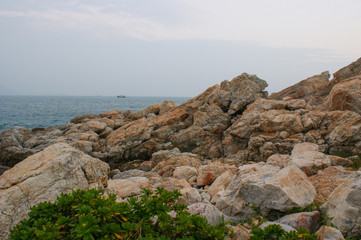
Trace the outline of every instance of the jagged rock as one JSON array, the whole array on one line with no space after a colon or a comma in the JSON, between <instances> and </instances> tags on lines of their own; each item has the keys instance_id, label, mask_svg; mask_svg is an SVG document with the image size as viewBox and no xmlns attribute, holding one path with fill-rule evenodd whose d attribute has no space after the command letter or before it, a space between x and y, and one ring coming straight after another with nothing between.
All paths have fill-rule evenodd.
<instances>
[{"instance_id":1,"label":"jagged rock","mask_svg":"<svg viewBox=\"0 0 361 240\"><path fill-rule=\"evenodd\" d=\"M123 179L117 179L109 180L108 182L107 193L112 193L116 195L118 199L120 199L133 196L138 195L142 192L142 189L147 188L149 189L151 186L150 182L147 178L143 177L129 177L131 178Z\"/></svg>"},{"instance_id":2,"label":"jagged rock","mask_svg":"<svg viewBox=\"0 0 361 240\"><path fill-rule=\"evenodd\" d=\"M179 189L192 188L192 187L185 179L181 179L169 178L165 177L160 179L156 182L153 185L154 188L162 187L168 191L172 191L176 189L181 190Z\"/></svg>"},{"instance_id":3,"label":"jagged rock","mask_svg":"<svg viewBox=\"0 0 361 240\"><path fill-rule=\"evenodd\" d=\"M32 206L44 201L54 201L56 197L62 193L67 193L74 189L103 188L107 186L107 178L109 171L109 166L105 163L97 159L93 158L70 146L64 143L59 143L50 146L42 151L27 158L4 173L0 178L0 207L1 211L0 218L0 239L7 239L10 229L26 217Z\"/></svg>"},{"instance_id":4,"label":"jagged rock","mask_svg":"<svg viewBox=\"0 0 361 240\"><path fill-rule=\"evenodd\" d=\"M324 102L320 108L323 110L331 111L338 110L349 110L361 114L361 75L347 79L335 85L332 89L330 93L326 98Z\"/></svg>"},{"instance_id":5,"label":"jagged rock","mask_svg":"<svg viewBox=\"0 0 361 240\"><path fill-rule=\"evenodd\" d=\"M319 150L319 146L315 144L306 142L304 143L300 143L295 145L291 155L290 158L289 164L293 164L297 166L298 167L309 176L316 174L317 174L318 170L320 170L328 167L331 166L331 162L329 158L324 154L318 151Z\"/></svg>"},{"instance_id":6,"label":"jagged rock","mask_svg":"<svg viewBox=\"0 0 361 240\"><path fill-rule=\"evenodd\" d=\"M162 104L154 104L156 105L152 105L142 110L136 112L132 112L129 116L130 119L135 120L146 117L151 113L158 115L160 111L160 108Z\"/></svg>"},{"instance_id":7,"label":"jagged rock","mask_svg":"<svg viewBox=\"0 0 361 240\"><path fill-rule=\"evenodd\" d=\"M342 234L338 229L328 226L322 226L316 233L317 237L318 235L318 240L344 240L344 238Z\"/></svg>"},{"instance_id":8,"label":"jagged rock","mask_svg":"<svg viewBox=\"0 0 361 240\"><path fill-rule=\"evenodd\" d=\"M328 83L330 76L329 72L327 71L317 75L313 76L302 81L277 93L273 93L268 97L271 99L281 100L286 99L296 99L303 98L311 96L317 92L320 87Z\"/></svg>"},{"instance_id":9,"label":"jagged rock","mask_svg":"<svg viewBox=\"0 0 361 240\"><path fill-rule=\"evenodd\" d=\"M317 193L315 199L315 201L320 202L322 203L327 201L329 196L335 189L337 187L346 181L346 180L354 175L354 173L349 171L345 171L342 167L338 167L332 166L320 171L315 175L309 177L309 180L315 188Z\"/></svg>"},{"instance_id":10,"label":"jagged rock","mask_svg":"<svg viewBox=\"0 0 361 240\"><path fill-rule=\"evenodd\" d=\"M281 154L273 154L267 159L267 163L272 165L279 166L281 168L283 168L287 166L290 159L290 157L289 155Z\"/></svg>"},{"instance_id":11,"label":"jagged rock","mask_svg":"<svg viewBox=\"0 0 361 240\"><path fill-rule=\"evenodd\" d=\"M227 170L215 179L215 181L210 186L207 190L207 193L212 197L217 193L220 191L221 191L225 190L230 183L234 174L234 173L231 172L233 171Z\"/></svg>"},{"instance_id":12,"label":"jagged rock","mask_svg":"<svg viewBox=\"0 0 361 240\"><path fill-rule=\"evenodd\" d=\"M352 160L345 158L337 156L332 155L328 155L329 160L330 159L332 167L333 166L337 166L350 167L352 164L353 163Z\"/></svg>"},{"instance_id":13,"label":"jagged rock","mask_svg":"<svg viewBox=\"0 0 361 240\"><path fill-rule=\"evenodd\" d=\"M176 107L177 107L177 106L174 101L164 101L161 105L160 107L159 114L162 114L169 111L170 110Z\"/></svg>"},{"instance_id":14,"label":"jagged rock","mask_svg":"<svg viewBox=\"0 0 361 240\"><path fill-rule=\"evenodd\" d=\"M319 228L320 224L321 216L320 212L316 211L312 211L314 212L305 212L290 214L283 217L275 221L275 222L288 225L298 230L301 228L306 229L312 233L316 232Z\"/></svg>"},{"instance_id":15,"label":"jagged rock","mask_svg":"<svg viewBox=\"0 0 361 240\"><path fill-rule=\"evenodd\" d=\"M111 178L116 179L127 179L133 177L143 177L145 175L145 171L140 170L136 169L131 169L133 170L130 170L122 172L117 173Z\"/></svg>"},{"instance_id":16,"label":"jagged rock","mask_svg":"<svg viewBox=\"0 0 361 240\"><path fill-rule=\"evenodd\" d=\"M315 190L311 183L307 180L307 177L300 169L293 165L282 169L276 166L262 163L246 165L241 166L229 185L219 198L215 206L228 216L235 217L242 219L247 219L252 212L253 212L248 203L254 204L262 209L274 209L282 211L296 207L304 207L312 203L316 194Z\"/></svg>"},{"instance_id":17,"label":"jagged rock","mask_svg":"<svg viewBox=\"0 0 361 240\"><path fill-rule=\"evenodd\" d=\"M224 221L228 221L229 218L223 214L213 205L209 203L198 202L188 206L188 211L192 214L194 214L205 217L207 219L208 223L214 226L222 222L222 216L224 219Z\"/></svg>"},{"instance_id":18,"label":"jagged rock","mask_svg":"<svg viewBox=\"0 0 361 240\"><path fill-rule=\"evenodd\" d=\"M156 172L162 176L167 177L168 177L172 176L174 171L177 167L184 166L193 167L197 169L201 166L201 162L198 156L197 156L193 154L178 154L178 155L169 159L165 161L159 162L151 171Z\"/></svg>"},{"instance_id":19,"label":"jagged rock","mask_svg":"<svg viewBox=\"0 0 361 240\"><path fill-rule=\"evenodd\" d=\"M182 195L178 202L176 203L188 205L193 205L191 204L197 203L202 201L202 197L198 191L197 189L193 188L182 188L184 189L180 189L180 191Z\"/></svg>"},{"instance_id":20,"label":"jagged rock","mask_svg":"<svg viewBox=\"0 0 361 240\"><path fill-rule=\"evenodd\" d=\"M200 186L208 185L212 184L215 179L219 176L226 171L230 171L234 174L237 170L238 169L234 166L229 165L218 162L213 162L206 165L200 166L199 169L199 174L197 180L197 185Z\"/></svg>"},{"instance_id":21,"label":"jagged rock","mask_svg":"<svg viewBox=\"0 0 361 240\"><path fill-rule=\"evenodd\" d=\"M181 167L176 167L173 173L173 177L179 179L186 179L189 183L189 180L193 178L194 177L198 176L198 172L196 168L195 167L185 166L179 166Z\"/></svg>"},{"instance_id":22,"label":"jagged rock","mask_svg":"<svg viewBox=\"0 0 361 240\"><path fill-rule=\"evenodd\" d=\"M322 208L331 219L329 222L335 225L342 233L346 237L352 237L361 238L361 214L360 216L361 208L361 172L357 171L354 176L348 178L332 192L327 201L322 207Z\"/></svg>"}]
</instances>

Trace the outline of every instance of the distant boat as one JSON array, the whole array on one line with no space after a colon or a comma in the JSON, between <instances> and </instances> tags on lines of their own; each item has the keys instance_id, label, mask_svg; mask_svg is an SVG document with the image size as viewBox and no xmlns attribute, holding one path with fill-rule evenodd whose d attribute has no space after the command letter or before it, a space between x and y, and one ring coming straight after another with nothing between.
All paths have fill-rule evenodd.
<instances>
[{"instance_id":1,"label":"distant boat","mask_svg":"<svg viewBox=\"0 0 361 240\"><path fill-rule=\"evenodd\" d=\"M117 98L126 98L126 96L124 95L118 95Z\"/></svg>"}]
</instances>

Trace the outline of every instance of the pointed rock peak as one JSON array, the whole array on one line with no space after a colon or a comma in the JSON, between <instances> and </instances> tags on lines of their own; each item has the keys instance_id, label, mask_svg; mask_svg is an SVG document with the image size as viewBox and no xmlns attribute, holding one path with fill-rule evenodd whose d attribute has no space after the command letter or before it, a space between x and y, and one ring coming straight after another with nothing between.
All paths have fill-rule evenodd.
<instances>
[{"instance_id":1,"label":"pointed rock peak","mask_svg":"<svg viewBox=\"0 0 361 240\"><path fill-rule=\"evenodd\" d=\"M269 98L277 100L296 99L308 97L314 95L320 87L328 83L329 82L330 74L328 71L325 71L320 74L316 75L313 76L301 81L300 82L281 91L276 93L272 93Z\"/></svg>"}]
</instances>

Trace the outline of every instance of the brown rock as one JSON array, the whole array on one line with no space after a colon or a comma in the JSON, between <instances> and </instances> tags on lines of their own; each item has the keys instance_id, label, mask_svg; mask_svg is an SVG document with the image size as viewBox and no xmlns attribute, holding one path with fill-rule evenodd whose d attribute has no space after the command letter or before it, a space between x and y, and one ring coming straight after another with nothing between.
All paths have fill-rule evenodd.
<instances>
[{"instance_id":1,"label":"brown rock","mask_svg":"<svg viewBox=\"0 0 361 240\"><path fill-rule=\"evenodd\" d=\"M336 167L332 166L318 172L319 173L310 177L309 176L309 180L315 188L317 193L315 199L315 201L322 203L326 202L327 201L329 196L334 190L337 187L343 183L352 175L350 172L346 171L341 167Z\"/></svg>"},{"instance_id":2,"label":"brown rock","mask_svg":"<svg viewBox=\"0 0 361 240\"><path fill-rule=\"evenodd\" d=\"M311 96L316 93L319 88L324 85L327 84L330 77L330 75L328 71L327 71L317 75L313 76L302 81L277 93L273 93L268 97L271 99L281 100L286 99L295 99L304 98L310 96Z\"/></svg>"},{"instance_id":3,"label":"brown rock","mask_svg":"<svg viewBox=\"0 0 361 240\"><path fill-rule=\"evenodd\" d=\"M195 157L195 155L190 155L183 154L176 156L169 159L170 160L163 161L157 164L151 171L156 172L162 176L168 177L172 176L174 171L176 167L185 166L193 167L197 169L201 166L201 163L199 158Z\"/></svg>"},{"instance_id":4,"label":"brown rock","mask_svg":"<svg viewBox=\"0 0 361 240\"><path fill-rule=\"evenodd\" d=\"M147 178L143 177L129 177L131 178L123 179L117 179L109 180L108 182L107 193L112 193L116 195L118 199L120 199L133 196L138 195L142 192L142 189L147 188L149 189L151 186L150 182Z\"/></svg>"},{"instance_id":5,"label":"brown rock","mask_svg":"<svg viewBox=\"0 0 361 240\"><path fill-rule=\"evenodd\" d=\"M302 229L300 228L306 229L312 233L316 232L319 228L320 224L321 216L320 212L316 211L312 212L304 212L287 215L275 221L276 222L288 225L296 229L297 230Z\"/></svg>"},{"instance_id":6,"label":"brown rock","mask_svg":"<svg viewBox=\"0 0 361 240\"><path fill-rule=\"evenodd\" d=\"M218 162L213 162L206 165L199 167L199 174L197 180L197 185L200 186L209 185L213 183L215 179L223 173L227 171L231 171L229 172L234 173L237 171L237 167L226 164L225 164Z\"/></svg>"},{"instance_id":7,"label":"brown rock","mask_svg":"<svg viewBox=\"0 0 361 240\"><path fill-rule=\"evenodd\" d=\"M344 238L342 234L338 229L328 226L322 226L316 233L317 237L318 235L318 240L344 240Z\"/></svg>"}]
</instances>

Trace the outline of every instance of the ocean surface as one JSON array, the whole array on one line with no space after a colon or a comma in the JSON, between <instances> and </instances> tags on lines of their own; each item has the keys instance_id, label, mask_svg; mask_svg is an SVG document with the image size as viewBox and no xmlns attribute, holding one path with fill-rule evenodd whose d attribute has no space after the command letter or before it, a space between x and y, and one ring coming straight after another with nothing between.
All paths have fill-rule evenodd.
<instances>
[{"instance_id":1,"label":"ocean surface","mask_svg":"<svg viewBox=\"0 0 361 240\"><path fill-rule=\"evenodd\" d=\"M13 127L18 126L29 128L44 128L52 126L59 126L68 122L76 116L87 114L97 114L116 109L123 111L129 109L133 111L141 110L151 105L161 103L166 100L173 100L178 105L179 105L189 99L185 97L134 97L118 98L114 96L33 96L0 96L0 132Z\"/></svg>"}]
</instances>

